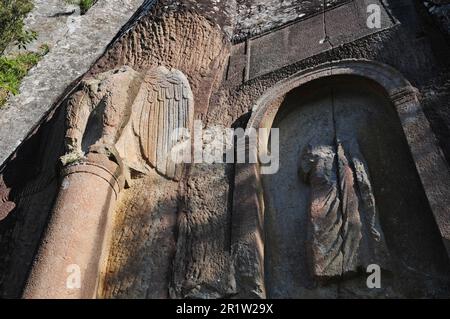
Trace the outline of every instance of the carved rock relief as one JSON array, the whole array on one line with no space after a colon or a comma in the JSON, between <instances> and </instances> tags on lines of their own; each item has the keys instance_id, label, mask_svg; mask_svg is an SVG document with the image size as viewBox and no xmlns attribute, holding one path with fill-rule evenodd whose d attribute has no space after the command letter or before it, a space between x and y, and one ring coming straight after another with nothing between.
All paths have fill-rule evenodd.
<instances>
[{"instance_id":1,"label":"carved rock relief","mask_svg":"<svg viewBox=\"0 0 450 319\"><path fill-rule=\"evenodd\" d=\"M193 95L188 81L184 74L177 70L169 70L164 65L145 72L139 73L128 67L124 67L98 75L94 79L83 81L80 86L80 90L73 95L68 105L66 141L66 154L60 159L64 165L84 159L86 153L92 152L105 154L118 163L124 170L132 169L145 174L151 167L168 178L178 180L182 172L182 166L175 164L181 162L176 158L172 158L179 153L173 151L175 146L180 149L180 145L191 146L183 142L184 135L178 133L180 128L190 130L193 122L194 108Z\"/></svg>"},{"instance_id":2,"label":"carved rock relief","mask_svg":"<svg viewBox=\"0 0 450 319\"><path fill-rule=\"evenodd\" d=\"M124 186L131 186L132 171L148 176L154 170L169 180L180 179L184 164L173 157L173 150L191 146L182 140L183 136L178 133L179 129L190 130L193 119L193 97L188 80L182 72L162 66L139 73L128 67L124 67L103 73L91 79L82 81L78 89L69 100L67 108L65 143L66 153L61 158L63 179L43 243L40 248L24 292L25 298L91 298L97 296L99 287L103 287L101 274L106 266L111 246L111 236L119 193ZM78 266L84 282L80 290L70 290L65 281L65 269L74 265ZM50 266L54 270L51 274L47 271Z\"/></svg>"},{"instance_id":3,"label":"carved rock relief","mask_svg":"<svg viewBox=\"0 0 450 319\"><path fill-rule=\"evenodd\" d=\"M389 269L388 254L386 245L379 223L376 211L375 200L365 160L350 153L346 154L344 147L340 142L335 145L307 145L304 149L301 156L300 173L304 181L311 187L311 201L309 211L308 244L308 260L311 266L313 276L320 279L338 277L367 268L371 264L376 264L385 269ZM359 148L355 151L360 155Z\"/></svg>"},{"instance_id":4,"label":"carved rock relief","mask_svg":"<svg viewBox=\"0 0 450 319\"><path fill-rule=\"evenodd\" d=\"M436 228L432 215L428 215L427 202L406 145L392 105L370 87L355 88L345 82L331 81L318 83L290 93L283 102L272 126L280 129L280 169L276 174L263 176L265 225L264 275L267 298L331 298L429 296L446 295L448 270L439 267L445 263L446 256L432 230ZM370 263L380 265L383 280L382 289L369 290L366 285L367 267Z\"/></svg>"}]
</instances>

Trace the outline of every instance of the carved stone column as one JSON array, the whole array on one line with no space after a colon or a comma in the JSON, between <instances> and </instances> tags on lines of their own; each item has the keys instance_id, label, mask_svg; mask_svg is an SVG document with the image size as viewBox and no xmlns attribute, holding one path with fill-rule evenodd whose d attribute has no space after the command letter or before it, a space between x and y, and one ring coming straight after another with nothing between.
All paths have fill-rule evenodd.
<instances>
[{"instance_id":1,"label":"carved stone column","mask_svg":"<svg viewBox=\"0 0 450 319\"><path fill-rule=\"evenodd\" d=\"M88 155L86 160L66 167L63 171L63 176L59 192L44 240L37 256L36 261L24 293L24 298L94 298L96 294L97 278L102 260L105 243L105 233L111 221L111 211L114 209L118 194L124 183L119 166L104 155L92 153Z\"/></svg>"}]
</instances>

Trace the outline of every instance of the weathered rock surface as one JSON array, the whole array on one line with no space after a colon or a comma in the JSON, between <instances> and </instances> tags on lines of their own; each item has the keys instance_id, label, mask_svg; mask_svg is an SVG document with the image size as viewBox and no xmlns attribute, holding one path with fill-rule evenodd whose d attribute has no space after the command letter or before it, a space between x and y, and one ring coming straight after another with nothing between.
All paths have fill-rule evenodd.
<instances>
[{"instance_id":1,"label":"weathered rock surface","mask_svg":"<svg viewBox=\"0 0 450 319\"><path fill-rule=\"evenodd\" d=\"M281 166L280 182L269 193L283 192L289 199L278 216L263 214L272 207L258 195L267 193L254 173L257 167L247 167L241 175L239 165L189 165L178 183L150 169L145 177L135 171L131 187L122 192L118 202L107 264L101 270L99 296L110 298L136 297L175 298L266 297L300 296L321 297L362 297L421 296L449 296L448 276L449 264L443 241L416 171L432 172L436 164L436 152L430 157L428 147L419 158L412 159L397 117L382 88L372 82L366 85L372 93L361 103L353 96L345 106L362 105L372 117L385 109L386 117L379 121L380 126L367 124L356 131L370 133L366 145L381 145L376 155L366 155L367 148L361 146L368 168L354 168L353 183L366 190L364 208L370 223L375 199L389 252L395 262L394 274L383 274L387 287L381 291L367 291L360 275L323 287L306 277L307 259L303 244L306 210L296 207L307 191L296 192L301 185L298 179L299 144L290 142L307 137L303 134L294 134L286 140L282 161L296 160ZM306 1L295 3L291 1L186 1L182 3L161 0L153 9L138 12L132 22L87 73L85 80L124 66L132 67L138 73L162 65L182 71L191 85L195 107L195 118L204 120L205 127L245 127L260 97L270 89L283 83L299 72L332 61L347 59L373 60L389 65L401 72L423 95L422 104L447 158L450 151L447 139L450 123L447 113L448 103L449 48L439 30L426 22L428 18L409 1L385 1L387 10L383 10L386 24L382 30L361 29L364 13L363 2L352 2L331 8L323 17L320 5L308 7ZM27 139L1 171L0 190L6 208L15 208L0 225L0 295L8 297L19 297L59 188L57 163L64 150L65 122L69 101L63 98L61 103ZM417 126L408 126L407 133L415 139L424 139L418 132L428 125L423 118L419 121L404 110L409 122ZM341 124L346 136L353 136L348 123L366 123L344 108ZM309 127L326 127L327 113L318 112ZM259 35L246 43L230 44L234 34ZM436 198L445 198L432 204L445 203L446 188L426 190ZM285 118L297 131L306 117L298 115ZM303 129L311 134L324 134L326 129L307 131L307 124ZM286 96L278 96L275 103L282 104ZM329 41L319 42L325 38L324 17ZM368 97L377 107L369 109ZM301 41L314 35L313 42ZM397 280L406 283L398 289ZM346 75L335 79L345 82ZM359 76L355 85L364 82ZM395 158L403 165L392 164ZM366 179L361 173L369 171ZM263 33L275 27L276 31Z\"/></svg>"},{"instance_id":2,"label":"weathered rock surface","mask_svg":"<svg viewBox=\"0 0 450 319\"><path fill-rule=\"evenodd\" d=\"M68 17L65 23L60 20L59 26L49 33L49 37L53 39L50 44L51 51L29 73L23 80L20 89L21 94L11 98L4 108L0 112L0 163L3 163L26 137L29 132L37 125L39 121L64 94L69 86L87 71L91 66L104 52L107 46L142 3L142 0L115 0L111 1L100 1L84 16ZM44 4L38 3L36 14L42 14L43 8ZM33 26L33 18L30 16L30 25Z\"/></svg>"},{"instance_id":3,"label":"weathered rock surface","mask_svg":"<svg viewBox=\"0 0 450 319\"><path fill-rule=\"evenodd\" d=\"M29 44L27 46L27 50L34 51L38 50L41 45L48 45L50 49L56 45L62 40L73 30L78 27L81 21L79 6L65 1L53 0L33 0L33 9L24 20L24 24L27 30L31 30L37 32L37 39ZM21 50L12 43L5 51L6 54L11 54Z\"/></svg>"},{"instance_id":4,"label":"weathered rock surface","mask_svg":"<svg viewBox=\"0 0 450 319\"><path fill-rule=\"evenodd\" d=\"M425 5L430 13L435 19L436 21L442 28L445 32L450 35L450 1L446 0L432 0L430 1L424 1Z\"/></svg>"}]
</instances>

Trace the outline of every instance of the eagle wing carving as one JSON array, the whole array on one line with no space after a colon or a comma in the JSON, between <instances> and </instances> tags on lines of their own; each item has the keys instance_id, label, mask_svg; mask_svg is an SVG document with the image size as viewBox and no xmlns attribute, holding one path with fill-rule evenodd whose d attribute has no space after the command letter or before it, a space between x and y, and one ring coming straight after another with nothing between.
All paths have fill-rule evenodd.
<instances>
[{"instance_id":1,"label":"eagle wing carving","mask_svg":"<svg viewBox=\"0 0 450 319\"><path fill-rule=\"evenodd\" d=\"M182 165L178 164L179 160L174 150L184 143L185 147L190 147L190 143L185 142L186 135L180 129L188 130L190 132L193 123L194 111L193 95L187 78L182 72L174 69L170 70L163 66L150 70L146 73L133 109L133 127L134 133L138 136L142 155L149 165L153 167L161 174L171 179L177 180L181 177L182 171Z\"/></svg>"}]
</instances>

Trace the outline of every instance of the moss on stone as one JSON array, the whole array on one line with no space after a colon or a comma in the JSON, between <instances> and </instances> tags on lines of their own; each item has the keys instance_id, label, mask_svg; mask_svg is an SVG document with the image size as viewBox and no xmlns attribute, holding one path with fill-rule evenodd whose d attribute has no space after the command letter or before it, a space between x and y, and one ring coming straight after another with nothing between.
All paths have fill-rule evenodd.
<instances>
[{"instance_id":1,"label":"moss on stone","mask_svg":"<svg viewBox=\"0 0 450 319\"><path fill-rule=\"evenodd\" d=\"M76 4L80 7L80 14L82 15L86 13L97 1L98 0L66 0L67 3Z\"/></svg>"},{"instance_id":2,"label":"moss on stone","mask_svg":"<svg viewBox=\"0 0 450 319\"><path fill-rule=\"evenodd\" d=\"M81 14L84 14L94 5L95 1L93 0L80 0L80 6Z\"/></svg>"},{"instance_id":3,"label":"moss on stone","mask_svg":"<svg viewBox=\"0 0 450 319\"><path fill-rule=\"evenodd\" d=\"M22 79L34 65L36 65L39 61L48 51L48 46L42 46L40 52L31 52L21 53L10 57L0 56L0 108L5 104L9 94L18 94L20 85Z\"/></svg>"}]
</instances>

